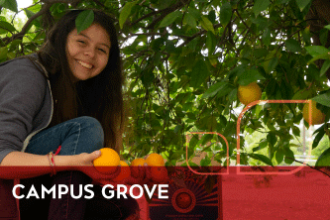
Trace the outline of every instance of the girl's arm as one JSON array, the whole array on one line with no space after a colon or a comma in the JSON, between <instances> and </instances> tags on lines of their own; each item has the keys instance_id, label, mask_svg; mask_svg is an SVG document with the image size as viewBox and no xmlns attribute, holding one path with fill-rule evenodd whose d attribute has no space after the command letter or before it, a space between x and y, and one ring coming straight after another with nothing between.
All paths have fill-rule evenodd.
<instances>
[{"instance_id":1,"label":"girl's arm","mask_svg":"<svg viewBox=\"0 0 330 220\"><path fill-rule=\"evenodd\" d=\"M0 178L6 179L23 178L29 178L38 176L54 172L54 169L51 165L49 161L48 155L38 155L16 151L8 154L2 161L0 165ZM71 170L70 167L72 167L72 170L77 170L73 167L82 166L93 166L93 160L100 156L100 151L96 151L89 154L84 153L77 155L57 155L52 158L54 158L55 168L56 172L67 170Z\"/></svg>"}]
</instances>

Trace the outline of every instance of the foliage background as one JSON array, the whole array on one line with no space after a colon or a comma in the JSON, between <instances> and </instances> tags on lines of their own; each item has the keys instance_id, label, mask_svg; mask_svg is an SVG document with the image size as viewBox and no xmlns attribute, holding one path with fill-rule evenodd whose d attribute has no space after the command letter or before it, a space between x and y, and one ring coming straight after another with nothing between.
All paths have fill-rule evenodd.
<instances>
[{"instance_id":1,"label":"foliage background","mask_svg":"<svg viewBox=\"0 0 330 220\"><path fill-rule=\"evenodd\" d=\"M125 88L127 108L127 119L122 156L128 160L154 152L161 153L167 160L167 165L174 165L185 160L186 132L198 131L203 132L217 132L225 136L229 144L229 155L232 161L236 161L236 125L239 114L244 107L237 98L237 86L257 82L262 90L262 99L277 100L297 100L313 99L318 102L318 106L326 115L326 123L302 134L304 126L308 128L308 124L302 120L302 104L268 104L254 108L244 116L240 130L241 134L241 164L280 165L294 164L300 161L294 156L306 153L302 148L303 137L314 131L313 139L306 142L313 144L313 155L317 157L316 166L330 166L329 130L330 104L330 92L327 83L330 76L330 31L330 2L326 0L215 0L138 0L134 1L114 0L34 0L32 6L22 9L29 19L23 23L18 18L9 16L9 11L18 12L16 0L0 0L0 62L34 52L40 48L44 40L47 29L68 10L97 8L106 11L115 21L122 50L126 80ZM199 165L210 165L212 160L226 165L227 150L223 140L213 135L190 136L188 155L191 159L197 151L205 152ZM92 11L79 18L77 28L84 29L92 22Z\"/></svg>"}]
</instances>

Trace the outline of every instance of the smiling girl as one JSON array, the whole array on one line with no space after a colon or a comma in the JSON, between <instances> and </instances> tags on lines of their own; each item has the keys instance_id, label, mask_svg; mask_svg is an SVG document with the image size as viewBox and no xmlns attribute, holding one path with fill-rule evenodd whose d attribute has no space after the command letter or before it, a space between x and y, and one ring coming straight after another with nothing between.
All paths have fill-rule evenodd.
<instances>
[{"instance_id":1,"label":"smiling girl","mask_svg":"<svg viewBox=\"0 0 330 220\"><path fill-rule=\"evenodd\" d=\"M31 56L16 59L0 64L0 160L1 166L49 166L48 170L32 172L20 172L11 178L21 178L21 183L29 189L28 185L35 184L63 184L76 186L90 183L95 177L95 173L74 171L70 170L70 166L92 166L93 160L100 156L99 148L110 147L118 151L121 144L121 133L123 122L122 72L120 55L116 31L110 17L99 11L94 11L94 22L90 27L78 33L75 24L75 19L82 10L75 10L68 13L59 20L48 33L46 40L41 50ZM35 209L33 219L88 219L86 212L90 212L86 200L73 199L65 195L62 199L36 200L20 200L21 219L29 219L28 213ZM131 213L122 209L121 217L113 215L103 219L120 219ZM104 201L104 208L111 211L112 207L108 201ZM48 208L40 209L44 204L48 204ZM53 176L49 178L47 174L52 172ZM134 211L134 206L129 208Z\"/></svg>"},{"instance_id":2,"label":"smiling girl","mask_svg":"<svg viewBox=\"0 0 330 220\"><path fill-rule=\"evenodd\" d=\"M77 80L86 80L94 77L98 75L106 66L108 62L108 58L111 45L109 37L106 31L99 25L94 24L86 30L78 34L77 31L73 31L68 35L67 40L67 45L66 49L68 62L76 81Z\"/></svg>"}]
</instances>

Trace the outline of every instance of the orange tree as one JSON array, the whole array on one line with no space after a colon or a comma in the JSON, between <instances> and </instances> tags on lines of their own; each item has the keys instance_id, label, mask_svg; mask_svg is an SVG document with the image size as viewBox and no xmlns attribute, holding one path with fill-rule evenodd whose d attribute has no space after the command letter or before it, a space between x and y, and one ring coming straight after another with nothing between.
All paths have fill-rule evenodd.
<instances>
[{"instance_id":1,"label":"orange tree","mask_svg":"<svg viewBox=\"0 0 330 220\"><path fill-rule=\"evenodd\" d=\"M29 19L20 29L12 24L16 20L8 15L9 11L18 12L16 0L0 0L0 61L35 52L41 45L45 37L46 28L50 26L68 10L97 8L103 10L112 16L117 26L122 50L123 64L126 81L127 120L123 156L130 159L143 156L152 152L162 153L168 164L174 165L185 158L185 133L190 131L217 132L223 134L229 142L229 154L232 159L236 159L236 126L238 118L237 110L244 106L237 97L238 87L248 85L253 82L257 83L262 93L261 99L275 100L312 99L318 102L317 106L325 115L325 121L313 134L313 148L317 147L321 139L330 137L328 126L330 111L330 93L327 82L330 77L329 22L330 1L324 0L141 0L132 1L118 0L34 0L32 7L22 9ZM295 160L291 142L300 132L298 125L302 119L303 104L268 104L263 107L257 107L244 117L241 127L241 133L250 133L264 128L264 136L252 151L244 151L245 140L241 137L241 163L248 164L251 158L259 160L265 164L290 164ZM200 164L205 165L210 164L213 151L215 160L225 164L226 147L218 148L213 146L202 149L207 153ZM215 137L206 134L200 139L194 135L189 143L189 157L193 155L199 144L204 145ZM89 26L93 20L93 11L86 11L77 20L77 29L83 29ZM318 158L317 165L330 165L330 149L326 148ZM261 150L266 150L268 154L261 154Z\"/></svg>"}]
</instances>

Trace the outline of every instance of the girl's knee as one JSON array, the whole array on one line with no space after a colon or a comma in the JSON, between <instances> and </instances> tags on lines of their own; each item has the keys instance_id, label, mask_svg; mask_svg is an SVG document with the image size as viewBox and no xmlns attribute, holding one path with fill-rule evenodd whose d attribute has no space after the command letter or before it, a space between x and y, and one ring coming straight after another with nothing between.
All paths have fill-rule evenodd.
<instances>
[{"instance_id":1,"label":"girl's knee","mask_svg":"<svg viewBox=\"0 0 330 220\"><path fill-rule=\"evenodd\" d=\"M94 128L101 129L103 133L102 125L101 124L96 118L88 116L82 116L75 119L79 124L86 126L84 127L90 127Z\"/></svg>"},{"instance_id":2,"label":"girl's knee","mask_svg":"<svg viewBox=\"0 0 330 220\"><path fill-rule=\"evenodd\" d=\"M80 136L88 142L89 142L89 147L91 148L87 151L91 151L97 150L103 147L104 141L104 132L101 123L96 119L92 117L87 116L83 116L78 118L77 119L81 129L80 134Z\"/></svg>"}]
</instances>

